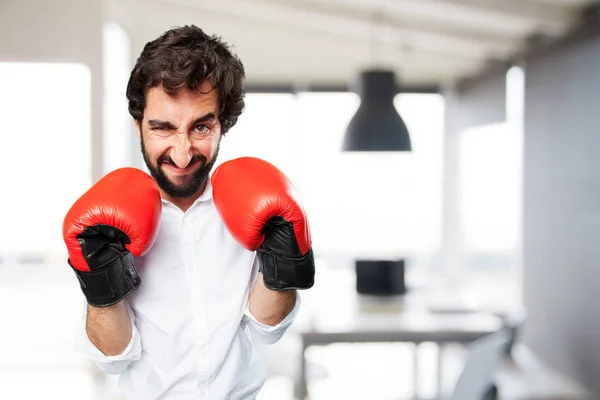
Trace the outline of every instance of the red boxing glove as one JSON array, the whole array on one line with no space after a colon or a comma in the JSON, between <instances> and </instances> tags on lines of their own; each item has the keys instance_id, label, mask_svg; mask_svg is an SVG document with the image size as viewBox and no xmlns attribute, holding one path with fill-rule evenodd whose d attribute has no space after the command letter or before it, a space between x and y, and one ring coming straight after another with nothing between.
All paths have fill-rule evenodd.
<instances>
[{"instance_id":1,"label":"red boxing glove","mask_svg":"<svg viewBox=\"0 0 600 400\"><path fill-rule=\"evenodd\" d=\"M157 185L149 175L135 168L121 168L106 175L76 201L67 214L63 223L63 237L68 250L69 257L68 261L74 270L79 280L81 288L89 304L98 307L108 306L116 303L139 287L141 282L133 263L133 256L143 256L151 247L156 239L162 207L160 196Z\"/></svg>"},{"instance_id":2,"label":"red boxing glove","mask_svg":"<svg viewBox=\"0 0 600 400\"><path fill-rule=\"evenodd\" d=\"M282 172L266 161L251 157L244 157L222 163L212 174L213 198L217 209L229 231L245 248L258 253L265 284L269 288L275 290L298 289L307 289L313 286L315 270L309 226L304 210L292 184Z\"/></svg>"}]
</instances>

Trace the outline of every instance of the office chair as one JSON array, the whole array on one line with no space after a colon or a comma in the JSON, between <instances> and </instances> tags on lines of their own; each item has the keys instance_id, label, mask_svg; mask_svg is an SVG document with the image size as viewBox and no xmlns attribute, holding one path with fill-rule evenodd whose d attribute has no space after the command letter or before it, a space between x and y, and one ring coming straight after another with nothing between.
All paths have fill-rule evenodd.
<instances>
[{"instance_id":1,"label":"office chair","mask_svg":"<svg viewBox=\"0 0 600 400\"><path fill-rule=\"evenodd\" d=\"M472 342L468 347L468 355L465 361L464 367L458 378L451 395L447 400L486 400L495 398L495 386L493 386L493 381L494 375L500 365L501 361L504 356L511 339L511 332L506 329L502 330Z\"/></svg>"}]
</instances>

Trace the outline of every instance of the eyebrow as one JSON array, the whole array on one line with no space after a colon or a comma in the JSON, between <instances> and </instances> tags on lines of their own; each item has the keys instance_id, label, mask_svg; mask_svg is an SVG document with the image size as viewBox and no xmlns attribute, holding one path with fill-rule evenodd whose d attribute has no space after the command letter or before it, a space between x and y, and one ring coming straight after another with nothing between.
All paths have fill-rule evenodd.
<instances>
[{"instance_id":1,"label":"eyebrow","mask_svg":"<svg viewBox=\"0 0 600 400\"><path fill-rule=\"evenodd\" d=\"M156 128L156 127L175 130L177 129L174 124L169 121L162 120L158 119L152 119L147 121L150 127ZM212 121L216 119L215 114L211 112L205 115L195 119L192 124L194 126L199 124L208 122Z\"/></svg>"}]
</instances>

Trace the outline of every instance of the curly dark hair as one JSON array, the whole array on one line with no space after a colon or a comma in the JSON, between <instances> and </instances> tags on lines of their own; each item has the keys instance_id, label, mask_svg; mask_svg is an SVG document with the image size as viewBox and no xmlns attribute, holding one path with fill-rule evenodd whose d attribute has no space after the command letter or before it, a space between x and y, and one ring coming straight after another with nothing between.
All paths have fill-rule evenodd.
<instances>
[{"instance_id":1,"label":"curly dark hair","mask_svg":"<svg viewBox=\"0 0 600 400\"><path fill-rule=\"evenodd\" d=\"M175 95L179 89L199 90L200 85L206 80L218 91L221 132L224 134L235 125L245 106L243 85L245 77L243 64L220 37L207 35L202 29L192 25L169 29L157 39L146 44L131 73L126 92L129 103L129 113L141 124L146 103L146 94L149 89L159 86L168 94Z\"/></svg>"}]
</instances>

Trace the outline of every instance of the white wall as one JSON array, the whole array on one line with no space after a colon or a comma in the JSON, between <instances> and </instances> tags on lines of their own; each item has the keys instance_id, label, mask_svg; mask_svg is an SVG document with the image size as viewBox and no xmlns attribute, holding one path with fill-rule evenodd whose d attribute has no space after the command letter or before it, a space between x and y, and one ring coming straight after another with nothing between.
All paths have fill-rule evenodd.
<instances>
[{"instance_id":1,"label":"white wall","mask_svg":"<svg viewBox=\"0 0 600 400\"><path fill-rule=\"evenodd\" d=\"M524 302L530 316L526 326L524 338L528 344L555 367L565 371L594 390L596 399L600 394L600 270L600 33L594 38L530 61L526 64L524 170Z\"/></svg>"}]
</instances>

